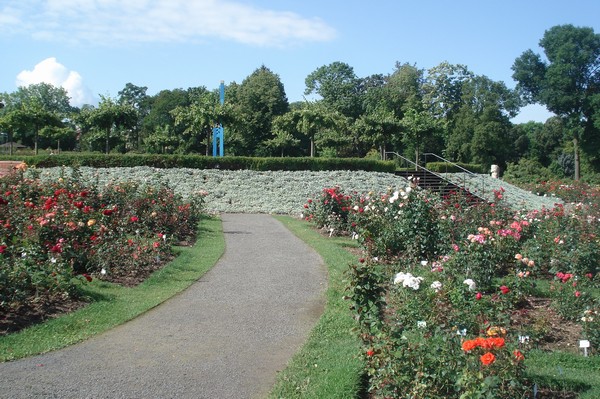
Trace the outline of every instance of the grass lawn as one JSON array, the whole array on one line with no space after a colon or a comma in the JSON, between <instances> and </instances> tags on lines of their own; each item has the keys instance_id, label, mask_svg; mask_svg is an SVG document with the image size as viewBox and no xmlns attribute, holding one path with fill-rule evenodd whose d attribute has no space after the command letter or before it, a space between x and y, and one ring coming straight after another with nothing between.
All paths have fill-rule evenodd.
<instances>
[{"instance_id":1,"label":"grass lawn","mask_svg":"<svg viewBox=\"0 0 600 399\"><path fill-rule=\"evenodd\" d=\"M600 398L600 356L584 357L580 354L561 352L549 352L537 350L531 350L526 361L527 373L536 384L550 388L555 392L578 392L578 399L595 399Z\"/></svg>"},{"instance_id":2,"label":"grass lawn","mask_svg":"<svg viewBox=\"0 0 600 399\"><path fill-rule=\"evenodd\" d=\"M356 257L345 249L350 246L357 247L356 243L345 238L324 238L307 223L290 217L277 217L285 226L320 254L326 265L329 273L329 281L325 311L302 348L292 359L287 368L278 375L277 382L270 394L269 398L320 398L356 398L361 387L361 381L364 365L358 355L360 351L359 338L354 330L357 326L351 315L348 302L342 298L348 294L345 290L344 273L348 268L348 264L356 261Z\"/></svg>"},{"instance_id":3,"label":"grass lawn","mask_svg":"<svg viewBox=\"0 0 600 399\"><path fill-rule=\"evenodd\" d=\"M188 287L210 269L224 253L225 245L220 218L204 218L199 225L198 239L193 247L176 247L178 255L174 260L162 269L154 273L145 282L134 288L129 288L96 280L79 287L84 296L91 298L92 302L80 310L29 328L17 333L0 337L0 361L7 361L47 352L68 346L100 333L134 318L159 304Z\"/></svg>"}]
</instances>

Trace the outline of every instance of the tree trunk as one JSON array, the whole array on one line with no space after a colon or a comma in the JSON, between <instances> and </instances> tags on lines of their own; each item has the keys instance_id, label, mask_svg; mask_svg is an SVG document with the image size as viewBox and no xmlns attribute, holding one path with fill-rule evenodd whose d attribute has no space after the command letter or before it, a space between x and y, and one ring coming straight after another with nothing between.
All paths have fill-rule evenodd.
<instances>
[{"instance_id":1,"label":"tree trunk","mask_svg":"<svg viewBox=\"0 0 600 399\"><path fill-rule=\"evenodd\" d=\"M210 143L211 139L212 131L210 128L208 132L207 131L206 148L206 156L208 157L210 153L209 147L210 149Z\"/></svg>"},{"instance_id":2,"label":"tree trunk","mask_svg":"<svg viewBox=\"0 0 600 399\"><path fill-rule=\"evenodd\" d=\"M573 141L574 149L574 180L579 181L580 179L580 156L579 152L578 139L574 137Z\"/></svg>"},{"instance_id":3,"label":"tree trunk","mask_svg":"<svg viewBox=\"0 0 600 399\"><path fill-rule=\"evenodd\" d=\"M314 157L315 153L315 147L314 140L315 139L311 138L310 145L310 156L311 158Z\"/></svg>"},{"instance_id":4,"label":"tree trunk","mask_svg":"<svg viewBox=\"0 0 600 399\"><path fill-rule=\"evenodd\" d=\"M111 127L107 128L105 144L105 153L108 154L109 154L109 140L110 132L110 128Z\"/></svg>"},{"instance_id":5,"label":"tree trunk","mask_svg":"<svg viewBox=\"0 0 600 399\"><path fill-rule=\"evenodd\" d=\"M38 155L38 137L39 133L37 127L35 131L34 144L34 151L35 155Z\"/></svg>"},{"instance_id":6,"label":"tree trunk","mask_svg":"<svg viewBox=\"0 0 600 399\"><path fill-rule=\"evenodd\" d=\"M418 172L419 168L419 151L418 146L415 150L415 159L416 169Z\"/></svg>"}]
</instances>

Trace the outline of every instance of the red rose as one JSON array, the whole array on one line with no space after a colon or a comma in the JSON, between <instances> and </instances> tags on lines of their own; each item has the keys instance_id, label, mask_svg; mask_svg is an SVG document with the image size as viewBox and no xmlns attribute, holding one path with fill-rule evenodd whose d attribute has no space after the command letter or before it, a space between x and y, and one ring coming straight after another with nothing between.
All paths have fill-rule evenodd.
<instances>
[{"instance_id":1,"label":"red rose","mask_svg":"<svg viewBox=\"0 0 600 399\"><path fill-rule=\"evenodd\" d=\"M514 350L513 354L516 360L519 361L523 361L524 359L524 355L518 350Z\"/></svg>"},{"instance_id":2,"label":"red rose","mask_svg":"<svg viewBox=\"0 0 600 399\"><path fill-rule=\"evenodd\" d=\"M499 288L502 293L502 294L506 294L510 292L510 289L508 287L503 285Z\"/></svg>"}]
</instances>

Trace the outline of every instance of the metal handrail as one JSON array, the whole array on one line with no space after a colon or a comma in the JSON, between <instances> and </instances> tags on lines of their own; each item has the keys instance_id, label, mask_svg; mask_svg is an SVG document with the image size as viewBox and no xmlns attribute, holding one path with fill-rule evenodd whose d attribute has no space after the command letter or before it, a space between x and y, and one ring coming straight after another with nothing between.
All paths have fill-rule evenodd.
<instances>
[{"instance_id":1,"label":"metal handrail","mask_svg":"<svg viewBox=\"0 0 600 399\"><path fill-rule=\"evenodd\" d=\"M427 155L432 156L439 160L451 165L456 168L460 169L467 175L480 179L481 183L481 191L482 189L481 198L485 198L486 187L485 180L481 175L472 172L451 161L444 158L434 153L424 153L423 155L425 158L425 165L427 162ZM464 189L466 189L466 180L463 175L462 184Z\"/></svg>"},{"instance_id":2,"label":"metal handrail","mask_svg":"<svg viewBox=\"0 0 600 399\"><path fill-rule=\"evenodd\" d=\"M442 175L436 172L430 170L425 167L421 166L407 158L406 158L396 152L388 151L383 154L394 154L405 162L414 166L415 167L415 171L419 171L419 169L423 170L436 176L440 178L445 182L454 184L454 183L450 181Z\"/></svg>"},{"instance_id":3,"label":"metal handrail","mask_svg":"<svg viewBox=\"0 0 600 399\"><path fill-rule=\"evenodd\" d=\"M386 154L393 154L404 161L414 166L416 171L418 171L418 169L420 166L416 163L406 158L395 152L389 151L387 151L383 153ZM420 167L423 169L427 170L426 168Z\"/></svg>"}]
</instances>

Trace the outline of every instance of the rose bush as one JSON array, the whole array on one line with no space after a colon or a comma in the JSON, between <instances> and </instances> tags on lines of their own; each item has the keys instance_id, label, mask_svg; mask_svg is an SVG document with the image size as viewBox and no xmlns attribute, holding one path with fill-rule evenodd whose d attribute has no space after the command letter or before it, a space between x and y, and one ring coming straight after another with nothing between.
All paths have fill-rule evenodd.
<instances>
[{"instance_id":1,"label":"rose bush","mask_svg":"<svg viewBox=\"0 0 600 399\"><path fill-rule=\"evenodd\" d=\"M455 398L487 397L502 398L529 397L533 382L528 380L523 361L532 343L542 341L541 330L524 323L521 316L527 314L528 298L533 294L539 294L535 281L545 280L555 287L550 292L554 309L565 318L583 323L584 335L594 340L595 307L592 293L598 288L597 273L599 220L592 207L558 205L552 209L514 210L504 202L504 189L494 191L494 203L474 204L461 194L451 194L441 199L410 184L382 193L363 196L346 208L364 254L359 264L350 267L348 280L352 307L360 326L372 397ZM502 338L502 345L492 344L489 337Z\"/></svg>"},{"instance_id":2,"label":"rose bush","mask_svg":"<svg viewBox=\"0 0 600 399\"><path fill-rule=\"evenodd\" d=\"M34 177L25 177L22 172L0 179L0 257L2 264L0 271L0 309L7 311L18 308L29 301L41 302L74 294L74 276L87 281L92 276L105 279L134 277L144 270L151 270L163 259L171 256L171 245L178 241L192 238L202 210L202 197L186 203L166 187L132 184L110 184L103 187L83 185L75 172L72 176L62 176L53 182L42 182Z\"/></svg>"}]
</instances>

